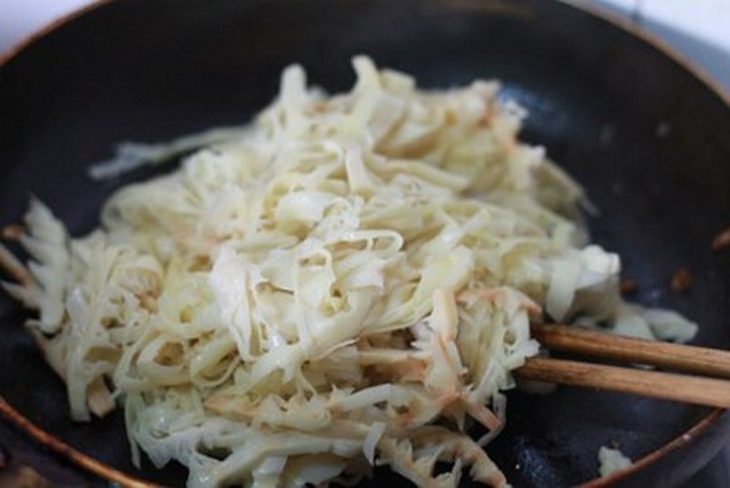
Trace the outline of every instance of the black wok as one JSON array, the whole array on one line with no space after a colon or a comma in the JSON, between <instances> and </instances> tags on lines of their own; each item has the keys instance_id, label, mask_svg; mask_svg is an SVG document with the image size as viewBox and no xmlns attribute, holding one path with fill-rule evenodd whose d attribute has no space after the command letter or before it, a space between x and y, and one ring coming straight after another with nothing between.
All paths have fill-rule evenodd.
<instances>
[{"instance_id":1,"label":"black wok","mask_svg":"<svg viewBox=\"0 0 730 488\"><path fill-rule=\"evenodd\" d=\"M0 225L18 221L31 193L41 197L77 235L92 229L100 203L118 184L94 184L84 175L87 164L107 157L114 143L123 140L159 141L212 126L244 122L275 95L280 71L288 62L302 62L314 81L333 91L347 89L354 79L348 61L354 53L368 53L379 63L414 73L424 86L443 87L485 77L503 79L506 92L531 110L523 137L546 146L550 154L583 183L602 214L589 221L594 239L624 256L625 272L639 283L638 302L675 308L702 324L696 343L718 347L730 346L730 252L712 253L708 246L714 234L730 223L730 109L721 96L685 67L654 46L603 19L564 4L537 0L501 1L333 1L139 0L106 3L34 40L0 68ZM488 450L515 486L564 486L585 482L597 476L597 448L615 441L639 464L613 479L628 485L671 486L685 481L719 451L730 429L727 417L702 408L618 394L562 388L547 397L511 392L508 428ZM33 422L97 459L142 478L179 486L185 473L176 465L157 472L147 462L141 472L131 466L120 413L84 425L69 422L64 386L45 364L21 325L25 314L4 295L0 300L0 394ZM691 293L680 295L668 290L669 275L681 265L692 269L695 280ZM401 484L395 476L380 471L368 486ZM695 425L691 439L676 438Z\"/></svg>"}]
</instances>

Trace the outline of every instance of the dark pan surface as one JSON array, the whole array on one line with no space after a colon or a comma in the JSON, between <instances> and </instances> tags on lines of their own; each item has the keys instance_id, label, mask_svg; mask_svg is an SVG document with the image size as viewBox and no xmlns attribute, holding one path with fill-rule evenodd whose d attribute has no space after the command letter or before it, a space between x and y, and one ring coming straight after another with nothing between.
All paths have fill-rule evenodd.
<instances>
[{"instance_id":1,"label":"dark pan surface","mask_svg":"<svg viewBox=\"0 0 730 488\"><path fill-rule=\"evenodd\" d=\"M602 214L589 222L596 241L624 256L625 270L639 285L638 302L675 308L702 324L697 343L719 347L730 346L730 253L712 254L708 246L714 234L730 223L730 110L720 97L678 64L648 44L609 23L566 5L547 1L258 1L136 0L106 4L36 41L0 69L0 224L17 222L31 193L45 200L76 235L92 229L100 203L118 184L96 184L85 178L86 165L109 156L112 145L122 140L156 141L218 125L244 122L276 93L280 70L291 61L303 63L313 81L332 91L347 89L353 81L349 60L353 54L368 53L380 64L411 72L427 87L444 87L482 77L503 79L506 95L516 98L531 111L523 137L547 146L549 153L583 183ZM632 458L641 457L673 439L708 413L705 409L622 395L564 388L546 397L511 392L508 428L488 450L516 486L563 486L587 481L597 475L597 449L614 441ZM98 459L151 480L180 485L185 473L178 467L138 472L130 464L121 414L83 425L69 422L64 387L46 365L21 327L23 312L2 295L0 299L0 394L35 422ZM624 481L633 485L669 486L684 481L716 453L729 427L725 418L686 448ZM692 269L696 282L690 294L677 295L667 288L671 272L682 265ZM369 486L396 484L396 478L380 472Z\"/></svg>"}]
</instances>

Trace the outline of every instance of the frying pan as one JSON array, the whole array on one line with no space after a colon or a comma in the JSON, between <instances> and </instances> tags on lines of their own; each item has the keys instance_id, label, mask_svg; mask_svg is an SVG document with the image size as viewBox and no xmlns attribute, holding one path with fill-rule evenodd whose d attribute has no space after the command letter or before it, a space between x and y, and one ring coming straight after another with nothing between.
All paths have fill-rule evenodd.
<instances>
[{"instance_id":1,"label":"frying pan","mask_svg":"<svg viewBox=\"0 0 730 488\"><path fill-rule=\"evenodd\" d=\"M104 185L88 180L84 171L88 164L109 156L112 146L121 140L158 141L213 126L243 123L275 95L281 69L290 62L302 62L315 82L332 91L348 89L354 78L348 61L354 53L368 53L380 64L411 72L425 87L449 87L478 77L503 79L505 96L515 98L531 111L522 137L547 146L548 153L583 183L601 214L588 222L595 240L623 256L625 273L640 285L635 301L677 309L702 325L696 343L717 347L730 346L730 253L711 253L708 245L715 234L730 223L730 109L720 95L678 61L612 22L565 4L536 0L484 1L340 0L258 1L137 0L106 3L32 41L0 68L0 225L19 221L31 193L43 199L77 236L94 227L99 205L117 186L155 173L149 170ZM510 392L507 429L488 450L515 486L568 486L596 478L598 446L617 443L637 464L594 487L613 481L628 486L672 486L684 482L720 450L730 430L730 421L720 411L612 393L562 388L548 396ZM183 483L185 470L175 465L157 471L146 460L141 472L131 465L120 412L84 425L70 422L64 386L46 365L21 325L25 313L3 296L0 300L0 394L37 425L98 460L147 480L176 485ZM681 266L692 269L695 284L689 294L673 294L667 285L672 271ZM367 486L404 484L401 479L380 470Z\"/></svg>"}]
</instances>

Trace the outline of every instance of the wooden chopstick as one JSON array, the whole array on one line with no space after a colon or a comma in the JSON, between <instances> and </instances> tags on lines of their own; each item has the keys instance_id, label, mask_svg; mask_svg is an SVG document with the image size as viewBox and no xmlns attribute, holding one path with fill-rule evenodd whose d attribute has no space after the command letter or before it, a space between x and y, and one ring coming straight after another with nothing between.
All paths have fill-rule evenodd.
<instances>
[{"instance_id":1,"label":"wooden chopstick","mask_svg":"<svg viewBox=\"0 0 730 488\"><path fill-rule=\"evenodd\" d=\"M609 334L576 326L532 324L531 329L533 337L549 350L577 353L589 356L617 360L623 362L651 365L677 371L726 378L730 378L730 352L715 349L634 338Z\"/></svg>"},{"instance_id":2,"label":"wooden chopstick","mask_svg":"<svg viewBox=\"0 0 730 488\"><path fill-rule=\"evenodd\" d=\"M515 372L517 378L584 387L588 387L636 394L644 396L722 408L730 408L730 381L718 379L628 368L550 358L536 357L527 360L525 364Z\"/></svg>"},{"instance_id":3,"label":"wooden chopstick","mask_svg":"<svg viewBox=\"0 0 730 488\"><path fill-rule=\"evenodd\" d=\"M527 360L525 365L514 372L517 378L616 391L669 400L722 408L730 408L730 380L710 378L616 366L542 357L535 357ZM657 366L678 371L730 378L730 352L700 347L658 342L613 335L577 327L558 325L532 325L533 336L549 350L570 352L590 356L627 362Z\"/></svg>"}]
</instances>

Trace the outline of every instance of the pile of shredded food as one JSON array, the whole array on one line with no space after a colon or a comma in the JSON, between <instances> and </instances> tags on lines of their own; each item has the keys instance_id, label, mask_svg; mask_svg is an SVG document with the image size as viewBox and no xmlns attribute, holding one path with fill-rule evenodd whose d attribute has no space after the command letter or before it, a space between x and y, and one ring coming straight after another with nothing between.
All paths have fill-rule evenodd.
<instances>
[{"instance_id":1,"label":"pile of shredded food","mask_svg":"<svg viewBox=\"0 0 730 488\"><path fill-rule=\"evenodd\" d=\"M189 468L188 486L302 487L335 481L352 484L383 464L422 487L456 486L463 472L476 481L500 488L507 482L484 448L504 426L506 401L503 391L516 385L510 373L540 348L530 337L529 322L549 320L607 327L631 335L682 340L692 336L695 326L673 312L624 304L618 291L619 257L588 243L579 220L583 190L545 156L544 150L516 139L526 111L500 96L497 82L476 81L465 87L433 92L417 89L413 78L391 70L378 70L366 56L353 59L358 79L351 92L331 96L308 86L301 66L284 70L279 97L248 126L211 131L167 144L122 146L117 159L93 168L92 176L107 177L193 150L171 174L121 188L103 206L100 228L85 237L71 238L62 223L38 200L32 200L20 242L31 258L27 268L1 247L3 259L18 281L4 284L6 291L39 314L27 323L49 363L66 382L72 418L83 422L122 406L135 463L140 463L140 449L158 467L175 459ZM467 432L478 423L486 434L473 440ZM435 472L435 463L450 463L451 470Z\"/></svg>"}]
</instances>

